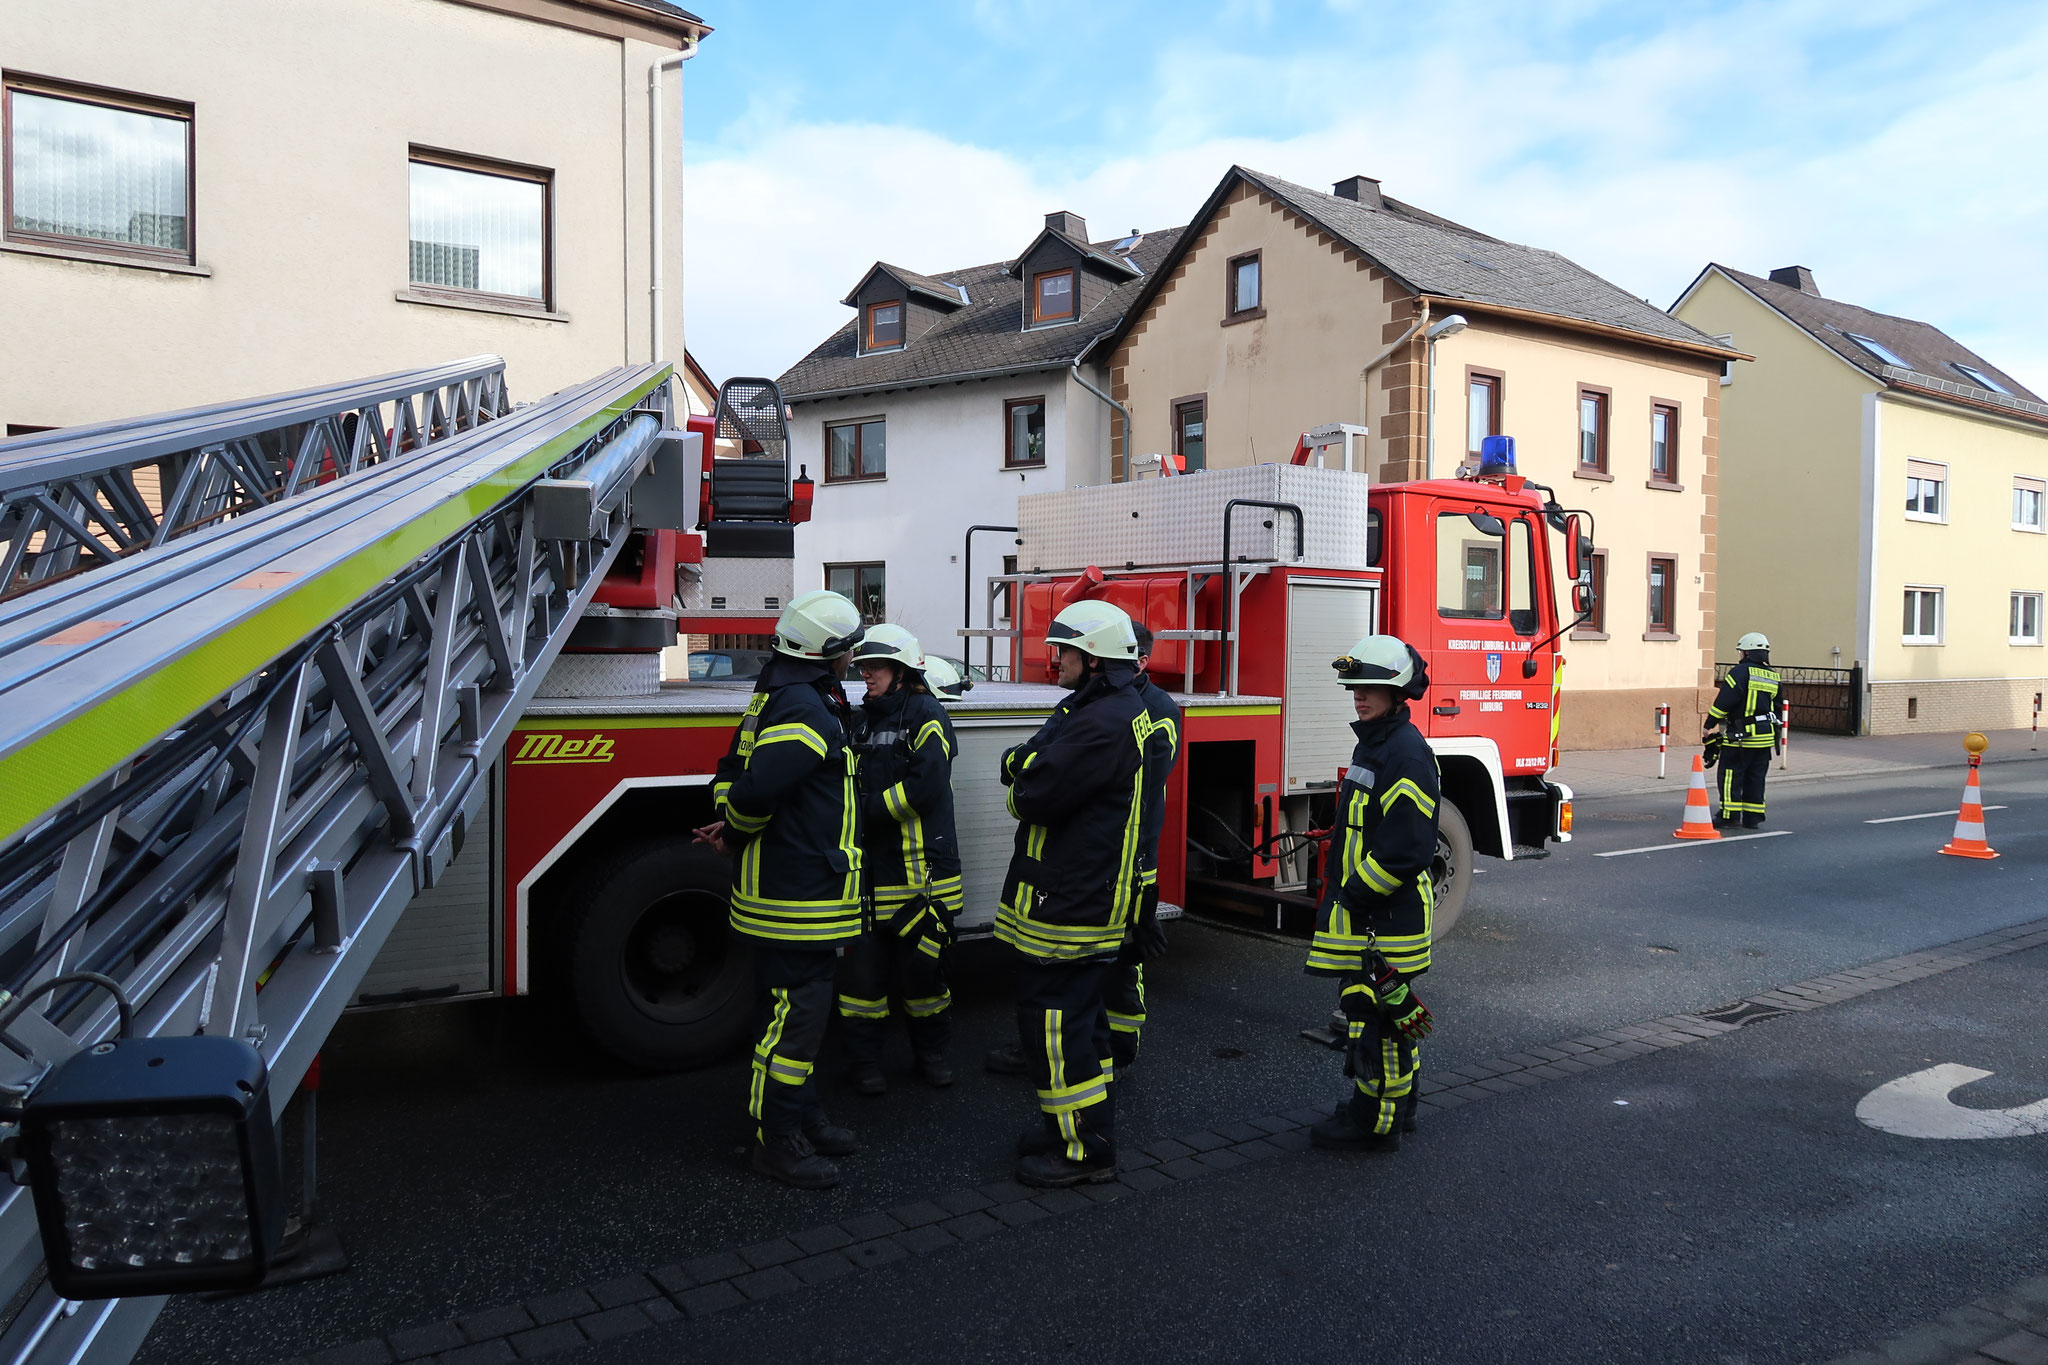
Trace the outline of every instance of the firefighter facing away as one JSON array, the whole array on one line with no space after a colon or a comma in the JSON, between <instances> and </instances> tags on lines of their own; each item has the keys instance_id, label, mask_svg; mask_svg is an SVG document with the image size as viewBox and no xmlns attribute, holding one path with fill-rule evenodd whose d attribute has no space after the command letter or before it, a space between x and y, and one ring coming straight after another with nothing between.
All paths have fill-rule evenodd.
<instances>
[{"instance_id":1,"label":"firefighter facing away","mask_svg":"<svg viewBox=\"0 0 2048 1365\"><path fill-rule=\"evenodd\" d=\"M1019 1040L1037 1091L1042 1123L1019 1143L1018 1179L1029 1186L1056 1187L1114 1179L1112 1049L1103 988L1142 899L1138 851L1143 808L1145 704L1136 687L1136 640L1129 616L1109 603L1085 601L1063 608L1048 629L1048 643L1057 650L1059 684L1069 692L1031 739L1005 753L1000 770L1019 829L998 912L995 936L1015 950Z\"/></svg>"},{"instance_id":2,"label":"firefighter facing away","mask_svg":"<svg viewBox=\"0 0 2048 1365\"><path fill-rule=\"evenodd\" d=\"M867 689L854 713L853 736L861 807L863 867L873 911L872 929L852 947L840 969L838 1007L856 1090L874 1096L887 1091L882 1061L892 989L901 994L917 1066L927 1084L949 1086L955 1078L946 1056L951 1033L946 965L952 922L962 905L961 865L955 834L951 768L957 744L951 720L928 686L925 658L915 637L898 625L871 626L851 655Z\"/></svg>"},{"instance_id":3,"label":"firefighter facing away","mask_svg":"<svg viewBox=\"0 0 2048 1365\"><path fill-rule=\"evenodd\" d=\"M1145 963L1165 956L1166 940L1158 919L1158 846L1163 826L1168 782L1179 756L1182 712L1169 694L1149 681L1144 671L1152 651L1153 637L1148 627L1134 623L1139 671L1133 685L1144 705L1143 781L1139 855L1141 894L1137 915L1104 989L1115 1067L1119 1073L1136 1062L1147 1016L1144 977Z\"/></svg>"},{"instance_id":4,"label":"firefighter facing away","mask_svg":"<svg viewBox=\"0 0 2048 1365\"><path fill-rule=\"evenodd\" d=\"M1765 822L1765 781L1778 741L1780 675L1769 666L1769 640L1759 632L1748 632L1736 643L1741 660L1729 671L1708 714L1705 742L1712 744L1717 733L1721 773L1719 826L1739 821L1746 828L1757 828Z\"/></svg>"},{"instance_id":5,"label":"firefighter facing away","mask_svg":"<svg viewBox=\"0 0 2048 1365\"><path fill-rule=\"evenodd\" d=\"M700 840L733 857L730 927L752 941L761 1021L752 1061L748 1111L756 1124L750 1162L754 1171L799 1188L824 1189L838 1182L836 1158L859 1150L854 1134L830 1122L815 1089L814 1068L833 1005L835 969L842 949L860 939L863 917L862 863L854 755L846 739L847 702L835 679L837 663L863 636L860 614L848 598L816 590L794 598L778 619L771 658L763 669L730 750L717 766L712 795L721 821L695 831Z\"/></svg>"},{"instance_id":6,"label":"firefighter facing away","mask_svg":"<svg viewBox=\"0 0 2048 1365\"><path fill-rule=\"evenodd\" d=\"M1325 871L1323 899L1306 971L1341 979L1340 1000L1348 1031L1345 1072L1355 1083L1332 1117L1311 1129L1312 1145L1332 1151L1398 1151L1400 1132L1413 1131L1420 1041L1432 1028L1432 1018L1410 985L1429 965L1440 778L1433 751L1409 718L1408 702L1425 695L1428 681L1422 656L1395 636L1364 637L1334 664L1340 684L1352 691L1357 742L1337 795L1336 822Z\"/></svg>"}]
</instances>

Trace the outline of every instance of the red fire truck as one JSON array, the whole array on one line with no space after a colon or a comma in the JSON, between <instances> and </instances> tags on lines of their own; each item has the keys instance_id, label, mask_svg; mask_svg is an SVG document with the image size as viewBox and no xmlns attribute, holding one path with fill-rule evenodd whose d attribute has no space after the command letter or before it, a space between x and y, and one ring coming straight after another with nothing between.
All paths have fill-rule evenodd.
<instances>
[{"instance_id":1,"label":"red fire truck","mask_svg":"<svg viewBox=\"0 0 2048 1365\"><path fill-rule=\"evenodd\" d=\"M1163 914L1195 902L1298 926L1313 911L1319 830L1352 742L1348 701L1329 664L1363 633L1397 632L1427 655L1433 688L1416 710L1443 770L1437 932L1447 932L1464 905L1474 855L1541 857L1548 842L1569 838L1571 793L1550 781L1559 697L1559 564L1590 564L1583 514L1567 512L1511 473L1374 487L1364 474L1303 464L1220 471L1025 497L1017 531L1019 572L988 580L989 623L964 634L1009 639L1021 679L1045 656L1044 629L1061 605L1092 595L1119 604L1158 635L1150 671L1184 706L1184 758L1172 781L1159 873ZM489 815L439 882L414 901L361 986L358 1006L541 991L567 1000L598 1046L636 1066L682 1068L726 1055L741 1043L751 1008L751 970L726 928L727 865L688 833L711 819L710 780L748 701L750 682L662 681L658 652L679 633L766 634L792 591L793 527L809 515L809 480L789 477L781 399L767 381L731 381L713 419L692 419L701 471L700 533L638 532L494 771ZM951 707L961 743L953 778L966 885L963 938L989 933L1014 830L996 772L1001 753L1031 734L1063 694L1046 680L979 684ZM741 453L713 459L714 439Z\"/></svg>"}]
</instances>

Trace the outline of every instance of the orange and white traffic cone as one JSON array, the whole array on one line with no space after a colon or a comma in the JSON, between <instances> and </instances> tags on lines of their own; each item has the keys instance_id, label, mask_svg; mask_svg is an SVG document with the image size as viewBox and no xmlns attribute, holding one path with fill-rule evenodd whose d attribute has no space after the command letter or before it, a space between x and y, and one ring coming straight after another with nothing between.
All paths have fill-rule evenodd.
<instances>
[{"instance_id":1,"label":"orange and white traffic cone","mask_svg":"<svg viewBox=\"0 0 2048 1365\"><path fill-rule=\"evenodd\" d=\"M1723 838L1722 834L1714 826L1704 767L1701 756L1694 755L1682 825L1674 833L1674 838L1706 840Z\"/></svg>"},{"instance_id":2,"label":"orange and white traffic cone","mask_svg":"<svg viewBox=\"0 0 2048 1365\"><path fill-rule=\"evenodd\" d=\"M1986 842L1977 757L1972 755L1964 794L1951 841L1938 851L1943 854L1979 859L1991 859L1999 856Z\"/></svg>"}]
</instances>

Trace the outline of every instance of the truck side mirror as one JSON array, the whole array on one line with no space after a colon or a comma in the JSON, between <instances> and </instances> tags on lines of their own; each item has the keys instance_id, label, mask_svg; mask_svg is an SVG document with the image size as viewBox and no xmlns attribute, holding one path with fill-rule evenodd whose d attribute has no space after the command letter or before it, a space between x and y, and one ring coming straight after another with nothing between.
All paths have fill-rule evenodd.
<instances>
[{"instance_id":1,"label":"truck side mirror","mask_svg":"<svg viewBox=\"0 0 2048 1365\"><path fill-rule=\"evenodd\" d=\"M1575 581L1580 577L1585 556L1585 548L1579 520L1574 516L1565 522L1565 562L1569 578Z\"/></svg>"},{"instance_id":2,"label":"truck side mirror","mask_svg":"<svg viewBox=\"0 0 2048 1365\"><path fill-rule=\"evenodd\" d=\"M1594 593L1590 584L1581 582L1574 585L1572 591L1572 599L1575 616L1586 617L1592 612L1594 604Z\"/></svg>"},{"instance_id":3,"label":"truck side mirror","mask_svg":"<svg viewBox=\"0 0 2048 1365\"><path fill-rule=\"evenodd\" d=\"M1522 676L1526 679L1532 679L1537 675L1538 667L1536 658L1533 652L1523 657L1521 667Z\"/></svg>"}]
</instances>

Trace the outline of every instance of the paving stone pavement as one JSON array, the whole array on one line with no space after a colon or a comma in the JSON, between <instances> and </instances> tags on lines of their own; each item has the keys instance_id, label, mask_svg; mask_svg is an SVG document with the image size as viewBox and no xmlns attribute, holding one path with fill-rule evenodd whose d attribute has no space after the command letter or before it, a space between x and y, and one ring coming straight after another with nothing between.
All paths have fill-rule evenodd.
<instances>
[{"instance_id":1,"label":"paving stone pavement","mask_svg":"<svg viewBox=\"0 0 2048 1365\"><path fill-rule=\"evenodd\" d=\"M2048 1365L2048 1276L2033 1278L2002 1293L1985 1296L1964 1307L1917 1326L1870 1349L1838 1357L1826 1365Z\"/></svg>"}]
</instances>

